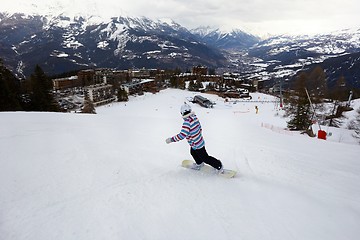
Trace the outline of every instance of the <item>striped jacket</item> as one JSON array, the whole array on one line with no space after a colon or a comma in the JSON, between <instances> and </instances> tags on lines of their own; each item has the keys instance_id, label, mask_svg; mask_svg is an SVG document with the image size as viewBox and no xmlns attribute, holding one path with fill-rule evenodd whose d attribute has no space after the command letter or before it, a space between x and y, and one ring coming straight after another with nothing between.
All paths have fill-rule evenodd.
<instances>
[{"instance_id":1,"label":"striped jacket","mask_svg":"<svg viewBox=\"0 0 360 240\"><path fill-rule=\"evenodd\" d=\"M173 142L181 141L185 138L186 138L191 148L195 149L199 149L205 146L205 142L202 136L202 130L201 125L197 117L194 113L193 113L188 116L184 118L184 120L180 133L171 138Z\"/></svg>"}]
</instances>

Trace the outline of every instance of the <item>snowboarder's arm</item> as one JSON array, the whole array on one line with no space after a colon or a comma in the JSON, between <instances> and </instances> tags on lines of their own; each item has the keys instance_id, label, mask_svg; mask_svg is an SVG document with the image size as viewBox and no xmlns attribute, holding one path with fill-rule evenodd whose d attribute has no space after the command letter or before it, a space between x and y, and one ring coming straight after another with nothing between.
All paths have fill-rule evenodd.
<instances>
[{"instance_id":1,"label":"snowboarder's arm","mask_svg":"<svg viewBox=\"0 0 360 240\"><path fill-rule=\"evenodd\" d=\"M190 123L186 121L184 121L184 122L181 129L180 133L170 138L171 140L171 142L175 142L183 140L185 138L189 135L190 131ZM168 143L169 140L167 138L166 142Z\"/></svg>"}]
</instances>

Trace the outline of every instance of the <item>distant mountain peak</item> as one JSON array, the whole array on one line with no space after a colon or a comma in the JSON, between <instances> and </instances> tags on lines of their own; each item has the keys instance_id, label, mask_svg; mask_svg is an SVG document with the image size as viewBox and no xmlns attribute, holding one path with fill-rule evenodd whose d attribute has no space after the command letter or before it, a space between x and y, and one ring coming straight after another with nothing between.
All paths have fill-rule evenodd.
<instances>
[{"instance_id":1,"label":"distant mountain peak","mask_svg":"<svg viewBox=\"0 0 360 240\"><path fill-rule=\"evenodd\" d=\"M111 6L103 5L97 1L93 0L82 1L64 0L54 0L42 1L36 4L27 2L22 0L13 0L2 3L2 12L6 12L11 14L18 13L22 13L26 15L38 15L50 17L63 16L74 18L79 16L84 17L88 19L92 18L97 20L97 22L101 21L105 21L110 19L114 16L127 16L131 17L131 14L122 9L121 4L116 2L112 3Z\"/></svg>"},{"instance_id":2,"label":"distant mountain peak","mask_svg":"<svg viewBox=\"0 0 360 240\"><path fill-rule=\"evenodd\" d=\"M220 32L219 28L217 28L209 26L199 26L199 27L192 29L191 28L191 32L200 36L203 37L213 32L217 32L221 33Z\"/></svg>"},{"instance_id":3,"label":"distant mountain peak","mask_svg":"<svg viewBox=\"0 0 360 240\"><path fill-rule=\"evenodd\" d=\"M234 29L230 31L221 30L220 28L216 28L209 26L203 26L191 30L192 33L197 36L203 41L213 46L224 49L242 49L250 47L260 41L260 38L249 33L247 33L239 29Z\"/></svg>"}]
</instances>

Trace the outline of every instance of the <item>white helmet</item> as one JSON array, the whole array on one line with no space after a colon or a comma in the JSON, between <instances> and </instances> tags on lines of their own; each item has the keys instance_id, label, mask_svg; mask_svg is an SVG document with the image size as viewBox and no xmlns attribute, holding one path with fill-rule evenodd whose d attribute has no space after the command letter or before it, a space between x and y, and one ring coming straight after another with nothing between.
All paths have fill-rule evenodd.
<instances>
[{"instance_id":1,"label":"white helmet","mask_svg":"<svg viewBox=\"0 0 360 240\"><path fill-rule=\"evenodd\" d=\"M181 107L180 112L182 116L184 116L190 113L192 112L190 111L192 111L190 106L188 104L184 103Z\"/></svg>"}]
</instances>

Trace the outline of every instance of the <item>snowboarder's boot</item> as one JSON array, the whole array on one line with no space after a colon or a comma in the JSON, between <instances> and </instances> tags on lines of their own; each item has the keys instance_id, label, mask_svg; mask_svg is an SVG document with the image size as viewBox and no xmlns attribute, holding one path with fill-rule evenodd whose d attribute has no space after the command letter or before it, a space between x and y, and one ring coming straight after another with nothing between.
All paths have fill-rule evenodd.
<instances>
[{"instance_id":1,"label":"snowboarder's boot","mask_svg":"<svg viewBox=\"0 0 360 240\"><path fill-rule=\"evenodd\" d=\"M202 164L193 163L192 167L190 168L196 170L200 170L202 166L203 167L204 166L204 162L200 163Z\"/></svg>"},{"instance_id":2,"label":"snowboarder's boot","mask_svg":"<svg viewBox=\"0 0 360 240\"><path fill-rule=\"evenodd\" d=\"M220 168L221 169L216 169L216 173L219 174L223 174L224 173L224 169L222 164Z\"/></svg>"}]
</instances>

